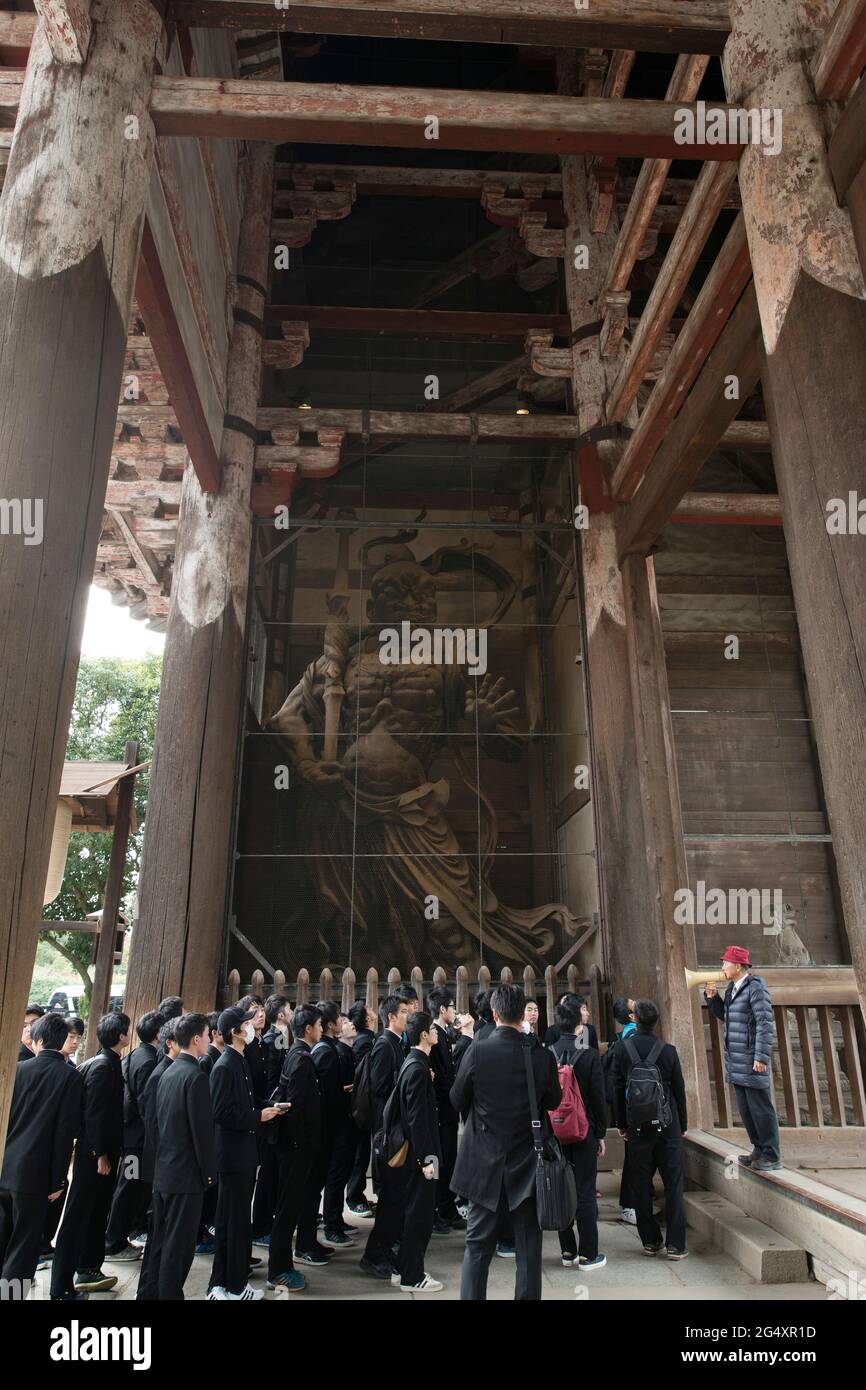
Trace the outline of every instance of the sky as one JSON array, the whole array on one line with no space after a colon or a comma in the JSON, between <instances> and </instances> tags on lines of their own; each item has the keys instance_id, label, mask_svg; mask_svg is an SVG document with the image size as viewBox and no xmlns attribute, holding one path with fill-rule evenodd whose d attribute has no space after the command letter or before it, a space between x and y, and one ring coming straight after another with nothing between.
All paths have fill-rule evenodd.
<instances>
[{"instance_id":1,"label":"sky","mask_svg":"<svg viewBox=\"0 0 866 1390\"><path fill-rule=\"evenodd\" d=\"M148 629L144 621L138 621L130 617L127 606L114 606L107 591L91 586L89 596L82 647L82 657L89 659L112 657L124 659L141 659L150 654L163 654L165 636Z\"/></svg>"}]
</instances>

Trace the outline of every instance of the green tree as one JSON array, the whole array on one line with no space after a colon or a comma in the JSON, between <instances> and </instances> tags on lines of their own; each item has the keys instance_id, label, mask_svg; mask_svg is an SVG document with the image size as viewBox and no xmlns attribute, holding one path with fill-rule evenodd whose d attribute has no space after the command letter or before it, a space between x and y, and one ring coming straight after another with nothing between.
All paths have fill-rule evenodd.
<instances>
[{"instance_id":1,"label":"green tree","mask_svg":"<svg viewBox=\"0 0 866 1390\"><path fill-rule=\"evenodd\" d=\"M91 761L123 761L126 741L135 738L140 743L139 761L147 761L152 755L162 663L160 656L153 655L139 661L104 658L80 663L65 759ZM44 920L81 920L102 906L111 852L112 834L80 832L71 834L64 877L60 895L44 909ZM87 1009L90 1001L92 936L76 932L50 932L41 936L61 954L82 981ZM128 912L138 877L149 776L146 771L136 777L135 805L137 829L130 837L121 903Z\"/></svg>"}]
</instances>

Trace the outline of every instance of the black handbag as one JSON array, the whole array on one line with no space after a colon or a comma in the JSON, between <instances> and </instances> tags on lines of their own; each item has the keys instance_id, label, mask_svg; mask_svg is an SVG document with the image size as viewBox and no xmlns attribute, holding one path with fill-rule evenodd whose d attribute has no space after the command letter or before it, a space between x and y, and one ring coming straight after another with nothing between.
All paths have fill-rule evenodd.
<instances>
[{"instance_id":1,"label":"black handbag","mask_svg":"<svg viewBox=\"0 0 866 1390\"><path fill-rule=\"evenodd\" d=\"M532 1044L524 1044L524 1056L530 1105L533 1144L536 1155L536 1206L538 1223L542 1231L560 1231L571 1227L575 1219L577 1204L576 1186L572 1167L565 1158L555 1135L543 1137L531 1058Z\"/></svg>"}]
</instances>

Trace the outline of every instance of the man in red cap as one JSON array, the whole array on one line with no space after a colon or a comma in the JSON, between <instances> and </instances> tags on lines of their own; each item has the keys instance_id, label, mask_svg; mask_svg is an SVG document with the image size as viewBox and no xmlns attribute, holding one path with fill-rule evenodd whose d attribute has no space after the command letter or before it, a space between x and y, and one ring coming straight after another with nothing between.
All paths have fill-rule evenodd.
<instances>
[{"instance_id":1,"label":"man in red cap","mask_svg":"<svg viewBox=\"0 0 866 1390\"><path fill-rule=\"evenodd\" d=\"M724 1022L726 1079L734 1088L741 1117L752 1145L752 1153L739 1156L739 1162L755 1171L767 1172L781 1168L779 1127L770 1092L770 1060L773 1038L773 1016L770 996L764 979L750 973L750 957L747 949L737 946L729 946L721 959L724 974L729 982L723 1000L719 998L716 985L711 983L705 989L708 1010Z\"/></svg>"}]
</instances>

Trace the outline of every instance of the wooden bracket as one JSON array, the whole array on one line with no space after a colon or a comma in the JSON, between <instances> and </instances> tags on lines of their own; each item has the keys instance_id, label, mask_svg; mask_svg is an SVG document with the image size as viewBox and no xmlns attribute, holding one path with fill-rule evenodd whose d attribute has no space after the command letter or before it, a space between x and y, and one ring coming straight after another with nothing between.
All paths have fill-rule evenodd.
<instances>
[{"instance_id":1,"label":"wooden bracket","mask_svg":"<svg viewBox=\"0 0 866 1390\"><path fill-rule=\"evenodd\" d=\"M525 340L525 347L530 359L530 369L538 376L567 379L571 377L573 372L573 355L572 348L556 348L552 347L554 334L544 330L537 329L528 331Z\"/></svg>"},{"instance_id":2,"label":"wooden bracket","mask_svg":"<svg viewBox=\"0 0 866 1390\"><path fill-rule=\"evenodd\" d=\"M300 365L310 341L309 324L302 321L283 321L281 324L282 340L266 340L263 344L262 362L264 366L288 370L292 369Z\"/></svg>"}]
</instances>

